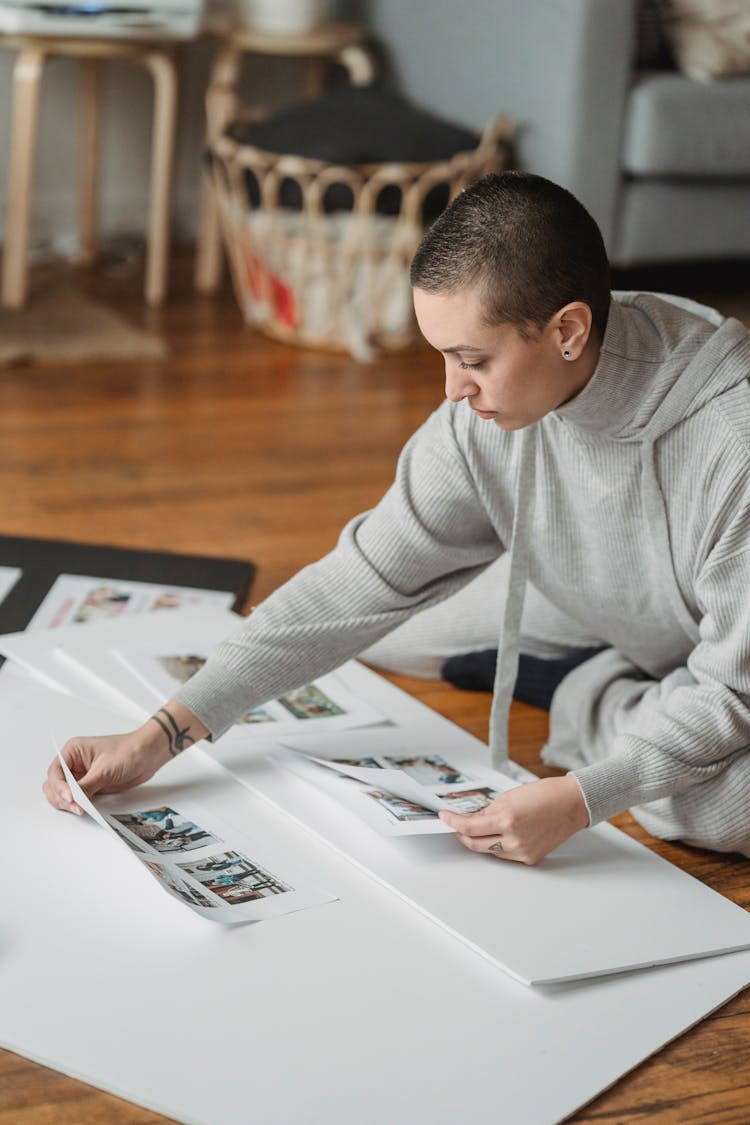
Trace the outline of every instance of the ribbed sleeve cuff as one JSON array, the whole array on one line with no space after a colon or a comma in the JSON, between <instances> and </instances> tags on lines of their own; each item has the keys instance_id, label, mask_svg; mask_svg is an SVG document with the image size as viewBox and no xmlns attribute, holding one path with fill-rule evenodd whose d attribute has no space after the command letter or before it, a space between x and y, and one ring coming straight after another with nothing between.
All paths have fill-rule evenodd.
<instances>
[{"instance_id":1,"label":"ribbed sleeve cuff","mask_svg":"<svg viewBox=\"0 0 750 1125\"><path fill-rule=\"evenodd\" d=\"M639 778L633 760L627 755L613 757L597 763L572 771L580 786L590 818L590 826L605 821L639 802Z\"/></svg>"},{"instance_id":2,"label":"ribbed sleeve cuff","mask_svg":"<svg viewBox=\"0 0 750 1125\"><path fill-rule=\"evenodd\" d=\"M217 662L208 661L177 693L175 698L193 713L210 731L214 742L219 738L249 709L263 701L251 699L246 681L236 672Z\"/></svg>"}]
</instances>

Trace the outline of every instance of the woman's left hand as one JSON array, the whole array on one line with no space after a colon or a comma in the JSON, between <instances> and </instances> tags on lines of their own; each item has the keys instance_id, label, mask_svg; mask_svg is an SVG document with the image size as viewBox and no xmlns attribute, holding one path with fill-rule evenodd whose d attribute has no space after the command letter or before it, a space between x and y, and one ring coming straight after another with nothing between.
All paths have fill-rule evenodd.
<instances>
[{"instance_id":1,"label":"woman's left hand","mask_svg":"<svg viewBox=\"0 0 750 1125\"><path fill-rule=\"evenodd\" d=\"M458 840L470 850L487 853L496 857L532 865L537 863L576 832L588 826L589 816L579 784L573 775L532 781L502 793L495 801L476 813L465 815L446 811L440 813L441 819L455 830Z\"/></svg>"}]
</instances>

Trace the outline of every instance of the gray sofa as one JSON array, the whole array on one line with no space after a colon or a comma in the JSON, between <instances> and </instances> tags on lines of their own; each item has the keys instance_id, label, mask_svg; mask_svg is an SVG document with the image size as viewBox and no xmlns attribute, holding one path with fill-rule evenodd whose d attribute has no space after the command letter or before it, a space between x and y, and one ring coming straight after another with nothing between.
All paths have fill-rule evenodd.
<instances>
[{"instance_id":1,"label":"gray sofa","mask_svg":"<svg viewBox=\"0 0 750 1125\"><path fill-rule=\"evenodd\" d=\"M637 0L499 0L507 33L497 52L498 103L506 108L518 127L517 164L564 184L586 204L601 226L613 264L619 267L697 259L750 258L750 76L699 83L673 70L639 70L636 61Z\"/></svg>"}]
</instances>

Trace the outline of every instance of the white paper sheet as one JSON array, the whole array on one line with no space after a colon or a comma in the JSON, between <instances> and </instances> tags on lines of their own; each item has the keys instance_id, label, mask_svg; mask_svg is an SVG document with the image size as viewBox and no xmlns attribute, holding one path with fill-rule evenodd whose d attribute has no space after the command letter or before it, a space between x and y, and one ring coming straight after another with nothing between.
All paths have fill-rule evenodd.
<instances>
[{"instance_id":1,"label":"white paper sheet","mask_svg":"<svg viewBox=\"0 0 750 1125\"><path fill-rule=\"evenodd\" d=\"M229 610L206 606L198 606L161 613L134 615L88 625L76 624L52 630L39 630L0 635L0 653L19 664L46 684L95 706L105 698L139 722L153 710L151 699L141 684L131 676L108 650L113 640L126 644L131 637L147 643L159 637L166 643L178 645L198 635L212 645L230 634L243 619ZM89 663L72 659L67 650L79 646L89 655ZM134 702L133 690L144 696Z\"/></svg>"},{"instance_id":2,"label":"white paper sheet","mask_svg":"<svg viewBox=\"0 0 750 1125\"><path fill-rule=\"evenodd\" d=\"M443 809L467 813L483 808L514 783L502 775L479 769L472 770L474 777L454 768L439 754L422 754L415 757L399 755L331 760L306 754L301 751L282 751L274 752L273 760L330 794L381 834L390 836L447 833L454 831L439 819L438 814ZM455 781L430 786L421 784L416 777L455 777ZM392 768L400 762L406 768ZM356 736L350 744L356 747Z\"/></svg>"},{"instance_id":3,"label":"white paper sheet","mask_svg":"<svg viewBox=\"0 0 750 1125\"><path fill-rule=\"evenodd\" d=\"M58 577L27 626L27 630L54 629L73 624L88 624L156 610L206 606L229 610L235 601L234 593L176 586L170 586L102 577L71 575L63 574Z\"/></svg>"},{"instance_id":4,"label":"white paper sheet","mask_svg":"<svg viewBox=\"0 0 750 1125\"><path fill-rule=\"evenodd\" d=\"M167 615L145 615L83 627L79 625L45 632L19 633L0 636L0 651L42 678L47 683L96 705L104 696L132 715L136 721L141 721L180 686L180 675L172 676L158 660L159 655L181 659L189 666L195 653L199 661L241 623L241 617L226 611L201 608L172 611ZM383 716L360 695L349 690L345 669L333 675L321 677L310 688L322 697L323 707L313 698L311 707L305 708L304 691L290 694L284 703L272 701L259 710L267 712L270 721L240 722L223 737L257 747L279 737L304 735L384 722ZM329 702L333 713L325 714Z\"/></svg>"},{"instance_id":5,"label":"white paper sheet","mask_svg":"<svg viewBox=\"0 0 750 1125\"><path fill-rule=\"evenodd\" d=\"M125 853L91 822L55 812L41 798L39 783L51 756L43 717L46 695L36 687L27 696L16 683L0 690L5 733L0 756L4 780L3 831L14 847L0 850L0 897L7 907L0 916L0 1045L190 1125L270 1125L323 1122L329 1125L404 1125L416 1119L447 1125L470 1118L473 1125L506 1120L515 1125L554 1125L750 982L750 954L744 953L549 989L523 988L250 793L226 782L219 766L196 782L202 798L220 798L225 819L270 839L280 837L307 872L338 891L341 901L255 926L220 928L195 917L144 879ZM196 783L190 752L162 770L164 782L187 793ZM84 730L84 712L71 725Z\"/></svg>"},{"instance_id":6,"label":"white paper sheet","mask_svg":"<svg viewBox=\"0 0 750 1125\"><path fill-rule=\"evenodd\" d=\"M286 869L268 845L223 825L216 813L190 798L175 798L161 791L158 805L149 796L149 786L140 786L125 797L104 797L95 805L82 790L61 755L57 754L74 800L105 830L124 844L146 873L153 877L165 891L210 921L227 924L258 921L333 901L336 896L313 885ZM111 722L101 733L111 732ZM55 713L55 701L48 705Z\"/></svg>"},{"instance_id":7,"label":"white paper sheet","mask_svg":"<svg viewBox=\"0 0 750 1125\"><path fill-rule=\"evenodd\" d=\"M384 717L363 699L352 694L336 675L327 675L247 713L226 735L233 738L251 739L258 730L261 737L277 738L285 734L309 734L381 723ZM205 663L210 652L200 636L194 636L192 645L178 650L166 647L162 639L145 646L118 644L111 652L146 689L154 705L172 697ZM81 652L80 647L70 654L75 659ZM100 676L105 669L110 665L100 665Z\"/></svg>"}]
</instances>

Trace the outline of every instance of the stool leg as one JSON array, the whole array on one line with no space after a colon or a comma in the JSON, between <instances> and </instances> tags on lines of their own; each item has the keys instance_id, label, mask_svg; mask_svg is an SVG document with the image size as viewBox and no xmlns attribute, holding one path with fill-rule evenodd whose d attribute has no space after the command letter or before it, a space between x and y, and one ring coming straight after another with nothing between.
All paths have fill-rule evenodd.
<instances>
[{"instance_id":1,"label":"stool leg","mask_svg":"<svg viewBox=\"0 0 750 1125\"><path fill-rule=\"evenodd\" d=\"M28 249L34 165L34 148L36 137L40 83L45 57L44 52L35 48L25 48L20 52L15 64L13 82L13 100L5 239L2 279L2 305L11 309L20 308L25 302L28 290Z\"/></svg>"},{"instance_id":2,"label":"stool leg","mask_svg":"<svg viewBox=\"0 0 750 1125\"><path fill-rule=\"evenodd\" d=\"M321 58L308 58L305 69L304 86L303 90L305 98L311 99L315 99L319 97L323 94L325 88L326 70L326 61Z\"/></svg>"},{"instance_id":3,"label":"stool leg","mask_svg":"<svg viewBox=\"0 0 750 1125\"><path fill-rule=\"evenodd\" d=\"M166 296L169 246L170 204L177 98L177 82L175 60L171 54L155 51L148 54L145 61L154 81L154 118L152 144L151 198L145 285L145 298L148 305L159 306Z\"/></svg>"},{"instance_id":4,"label":"stool leg","mask_svg":"<svg viewBox=\"0 0 750 1125\"><path fill-rule=\"evenodd\" d=\"M78 262L89 267L93 262L96 252L96 233L98 210L98 175L100 144L99 109L101 94L101 69L98 60L90 59L83 62L83 89L82 106L80 172L79 248Z\"/></svg>"},{"instance_id":5,"label":"stool leg","mask_svg":"<svg viewBox=\"0 0 750 1125\"><path fill-rule=\"evenodd\" d=\"M202 193L200 222L194 271L194 286L197 291L208 295L217 292L221 281L223 262L219 208L210 175L206 170L202 178Z\"/></svg>"},{"instance_id":6,"label":"stool leg","mask_svg":"<svg viewBox=\"0 0 750 1125\"><path fill-rule=\"evenodd\" d=\"M223 261L220 223L218 206L210 176L204 172L200 224L198 236L194 274L194 287L201 293L210 294L216 292L220 284ZM236 90L241 62L241 53L235 48L229 47L219 52L213 65L206 98L207 138L209 143L222 132L235 115L238 100Z\"/></svg>"}]
</instances>

